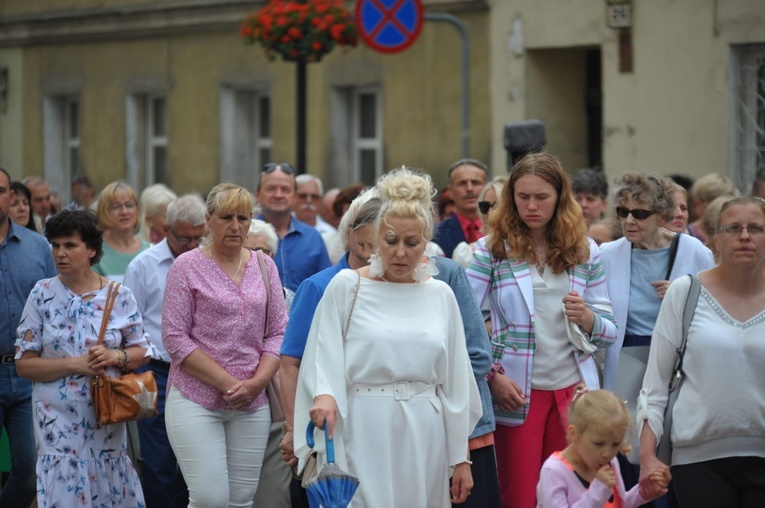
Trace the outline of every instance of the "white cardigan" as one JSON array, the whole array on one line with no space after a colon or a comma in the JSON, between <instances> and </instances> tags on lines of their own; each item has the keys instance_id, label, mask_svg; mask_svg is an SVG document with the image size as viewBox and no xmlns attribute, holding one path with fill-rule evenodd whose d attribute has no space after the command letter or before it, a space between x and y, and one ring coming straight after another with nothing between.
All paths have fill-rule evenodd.
<instances>
[{"instance_id":1,"label":"white cardigan","mask_svg":"<svg viewBox=\"0 0 765 508\"><path fill-rule=\"evenodd\" d=\"M618 329L618 336L616 342L606 350L603 387L613 391L615 384L617 367L621 348L623 344L628 313L629 303L632 243L625 238L602 244L600 248L602 263L605 271L607 291L611 301ZM687 274L694 274L715 267L712 252L697 239L683 233L679 241L677 253L674 265L670 275L670 282Z\"/></svg>"},{"instance_id":2,"label":"white cardigan","mask_svg":"<svg viewBox=\"0 0 765 508\"><path fill-rule=\"evenodd\" d=\"M686 376L674 407L671 433L672 451L672 465L688 464L735 456L750 456L765 457L765 378L762 374L765 357L765 310L744 323L735 321L703 287L689 330L683 368ZM682 339L682 317L690 286L689 278L684 277L672 283L667 292L655 326L643 388L638 399L637 421L639 432L646 420L658 440L662 438L664 413L668 398L668 387Z\"/></svg>"}]
</instances>

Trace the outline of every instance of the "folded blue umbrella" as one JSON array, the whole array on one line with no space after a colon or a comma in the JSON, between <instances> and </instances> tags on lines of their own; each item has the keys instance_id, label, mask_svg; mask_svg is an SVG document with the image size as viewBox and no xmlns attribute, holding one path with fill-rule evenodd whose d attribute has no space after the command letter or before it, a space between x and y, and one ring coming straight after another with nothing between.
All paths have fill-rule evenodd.
<instances>
[{"instance_id":1,"label":"folded blue umbrella","mask_svg":"<svg viewBox=\"0 0 765 508\"><path fill-rule=\"evenodd\" d=\"M327 463L316 477L308 481L306 488L311 508L347 508L359 485L359 480L353 476L341 470L335 463L334 448L333 440L328 437L327 428L325 424L325 434ZM309 447L314 448L314 422L309 422L306 433L306 441Z\"/></svg>"}]
</instances>

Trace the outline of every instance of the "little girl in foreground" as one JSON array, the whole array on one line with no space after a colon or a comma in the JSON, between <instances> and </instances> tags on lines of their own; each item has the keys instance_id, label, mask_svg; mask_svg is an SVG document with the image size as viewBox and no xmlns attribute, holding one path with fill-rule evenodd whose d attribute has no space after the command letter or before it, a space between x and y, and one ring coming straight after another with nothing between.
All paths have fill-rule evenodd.
<instances>
[{"instance_id":1,"label":"little girl in foreground","mask_svg":"<svg viewBox=\"0 0 765 508\"><path fill-rule=\"evenodd\" d=\"M588 391L584 388L578 388L569 409L567 436L569 444L562 452L556 452L546 460L542 468L537 489L537 508L631 508L640 506L666 493L666 485L670 479L668 471L658 470L651 473L647 487L636 486L626 493L616 458L617 453L630 447L625 440L631 420L628 410L615 394L606 390Z\"/></svg>"}]
</instances>

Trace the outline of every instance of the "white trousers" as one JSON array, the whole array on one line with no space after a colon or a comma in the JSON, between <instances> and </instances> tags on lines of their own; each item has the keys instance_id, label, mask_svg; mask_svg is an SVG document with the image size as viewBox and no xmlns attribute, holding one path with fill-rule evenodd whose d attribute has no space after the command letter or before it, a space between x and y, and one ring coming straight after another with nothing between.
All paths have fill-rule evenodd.
<instances>
[{"instance_id":1,"label":"white trousers","mask_svg":"<svg viewBox=\"0 0 765 508\"><path fill-rule=\"evenodd\" d=\"M185 398L175 387L171 387L167 396L165 418L168 437L189 490L189 508L251 508L258 484L258 480L271 424L270 409L268 404L254 412L227 410L209 410Z\"/></svg>"}]
</instances>

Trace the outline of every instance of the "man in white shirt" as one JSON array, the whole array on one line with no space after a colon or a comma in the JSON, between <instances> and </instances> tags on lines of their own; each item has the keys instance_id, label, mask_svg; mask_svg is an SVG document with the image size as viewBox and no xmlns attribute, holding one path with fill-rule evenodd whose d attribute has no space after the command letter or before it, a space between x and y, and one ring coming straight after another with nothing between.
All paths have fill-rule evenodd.
<instances>
[{"instance_id":1,"label":"man in white shirt","mask_svg":"<svg viewBox=\"0 0 765 508\"><path fill-rule=\"evenodd\" d=\"M154 372L158 388L158 416L138 421L138 427L142 456L149 458L142 464L141 477L147 508L161 508L188 505L188 492L167 437L164 420L165 394L170 363L170 358L163 345L161 333L162 304L168 270L176 258L186 252L198 247L203 237L205 224L205 205L197 195L186 195L172 201L167 207L166 223L163 227L165 235L163 240L137 256L131 261L125 272L124 283L134 295L147 333L161 355L161 359L152 359L146 368Z\"/></svg>"}]
</instances>

